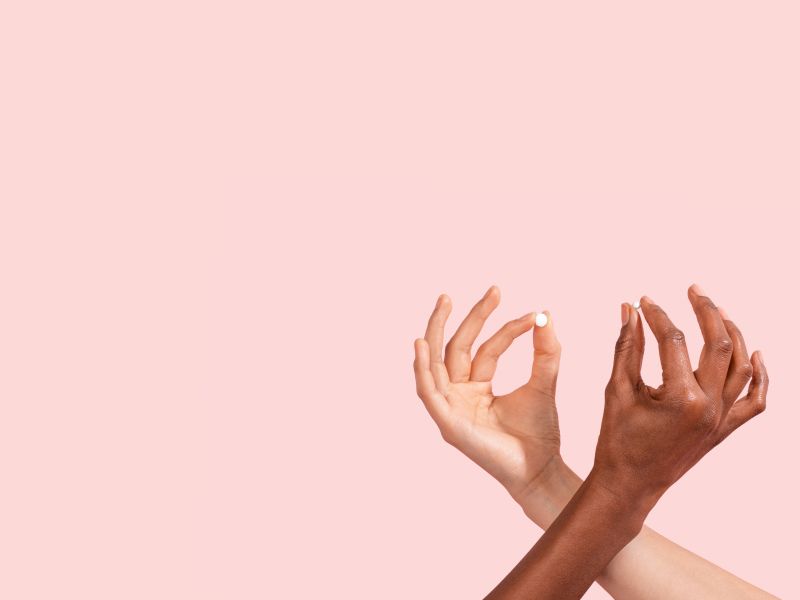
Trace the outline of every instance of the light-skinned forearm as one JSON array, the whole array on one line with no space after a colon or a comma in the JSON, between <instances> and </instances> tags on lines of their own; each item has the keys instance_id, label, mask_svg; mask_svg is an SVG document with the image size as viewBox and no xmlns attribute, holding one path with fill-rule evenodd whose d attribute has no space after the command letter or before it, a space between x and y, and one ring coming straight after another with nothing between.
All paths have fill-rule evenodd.
<instances>
[{"instance_id":1,"label":"light-skinned forearm","mask_svg":"<svg viewBox=\"0 0 800 600\"><path fill-rule=\"evenodd\" d=\"M681 600L688 598L711 600L751 599L756 600L771 599L775 597L685 549L645 526L637 536L620 551L597 578L597 582L617 600ZM528 517L545 530L553 523L584 481L559 459L554 461L542 475L535 488L516 498Z\"/></svg>"}]
</instances>

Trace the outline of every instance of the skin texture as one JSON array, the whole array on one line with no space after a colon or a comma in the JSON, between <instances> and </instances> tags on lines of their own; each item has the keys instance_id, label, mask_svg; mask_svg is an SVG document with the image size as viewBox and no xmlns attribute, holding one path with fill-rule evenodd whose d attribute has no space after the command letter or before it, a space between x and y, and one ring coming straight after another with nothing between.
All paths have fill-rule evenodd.
<instances>
[{"instance_id":1,"label":"skin texture","mask_svg":"<svg viewBox=\"0 0 800 600\"><path fill-rule=\"evenodd\" d=\"M441 296L431 317L424 340L417 340L415 367L419 395L438 424L444 438L501 481L530 518L546 529L580 488L582 481L561 461L555 395L560 349L550 317L547 326L534 328L534 364L529 381L507 396L495 397L491 392L491 379L499 356L514 339L532 329L533 314L508 323L477 350L473 359L470 351L486 318L499 303L499 290L491 288L467 317L449 343L442 360L444 322L452 309L448 297ZM598 580L617 600L642 598L659 599L686 598L769 598L773 597L741 580L646 528L598 574ZM732 345L724 389L725 398L736 397L754 368L748 360L742 337L726 315L722 322ZM620 381L617 364L631 366L620 358L630 356L641 365L643 333L638 315L627 305L622 305L623 316L632 324L622 331L631 335L620 340L613 382ZM734 415L719 432L723 437L732 431L732 425L763 410L763 395L751 394L752 401L737 402L729 412ZM704 378L715 356L708 349L702 354L697 377ZM582 503L604 499L594 480L594 489L581 493ZM707 320L708 308L700 293L690 292L690 298ZM606 476L618 474L612 461ZM617 421L608 421L605 431ZM613 510L613 504L606 504L606 510ZM609 385L609 394L618 389ZM709 448L719 440L709 440Z\"/></svg>"}]
</instances>

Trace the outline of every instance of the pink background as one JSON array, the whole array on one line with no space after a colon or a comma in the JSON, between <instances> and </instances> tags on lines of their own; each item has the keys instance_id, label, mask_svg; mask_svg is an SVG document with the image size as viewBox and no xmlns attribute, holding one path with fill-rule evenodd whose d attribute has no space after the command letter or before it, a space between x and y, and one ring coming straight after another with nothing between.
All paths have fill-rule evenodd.
<instances>
[{"instance_id":1,"label":"pink background","mask_svg":"<svg viewBox=\"0 0 800 600\"><path fill-rule=\"evenodd\" d=\"M699 338L684 292L696 280L740 323L751 349L763 349L773 382L767 411L706 458L663 498L648 523L678 542L780 596L797 595L799 405L791 377L797 376L797 284L800 117L798 10L796 2L410 2L15 2L0 8L0 407L0 597L12 599L481 598L540 535L497 484L443 442L414 393L411 350L438 293L448 291L455 303L453 326L491 283L500 285L505 298L489 328L530 310L551 309L564 347L559 395L564 457L582 475L590 469L621 302L646 293L662 303L686 331L696 358ZM497 389L506 390L527 375L529 338L517 343L501 366ZM658 373L653 352L646 363L651 379ZM596 587L586 597L607 597Z\"/></svg>"}]
</instances>

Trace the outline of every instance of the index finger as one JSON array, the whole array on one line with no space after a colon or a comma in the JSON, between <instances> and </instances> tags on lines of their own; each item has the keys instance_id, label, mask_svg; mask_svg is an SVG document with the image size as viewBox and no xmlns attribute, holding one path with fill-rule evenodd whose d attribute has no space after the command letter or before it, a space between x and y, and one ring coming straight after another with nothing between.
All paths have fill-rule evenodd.
<instances>
[{"instance_id":1,"label":"index finger","mask_svg":"<svg viewBox=\"0 0 800 600\"><path fill-rule=\"evenodd\" d=\"M691 364L685 342L685 335L672 322L662 308L656 304L649 297L645 296L641 300L641 309L648 324L658 343L664 381L685 378L687 374L693 377Z\"/></svg>"}]
</instances>

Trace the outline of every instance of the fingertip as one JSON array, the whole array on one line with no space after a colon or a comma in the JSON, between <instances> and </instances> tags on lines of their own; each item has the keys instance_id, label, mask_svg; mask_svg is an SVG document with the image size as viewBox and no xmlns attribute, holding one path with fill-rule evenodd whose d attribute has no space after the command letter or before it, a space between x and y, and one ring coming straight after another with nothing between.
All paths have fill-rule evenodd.
<instances>
[{"instance_id":1,"label":"fingertip","mask_svg":"<svg viewBox=\"0 0 800 600\"><path fill-rule=\"evenodd\" d=\"M536 319L532 337L534 356L532 377L539 377L540 383L550 381L554 386L561 354L561 346L552 323L552 317L550 311L545 310L535 313Z\"/></svg>"},{"instance_id":2,"label":"fingertip","mask_svg":"<svg viewBox=\"0 0 800 600\"><path fill-rule=\"evenodd\" d=\"M643 336L643 330L642 328L640 314L635 305L633 305L630 314L630 326L636 330L638 337L639 335Z\"/></svg>"},{"instance_id":3,"label":"fingertip","mask_svg":"<svg viewBox=\"0 0 800 600\"><path fill-rule=\"evenodd\" d=\"M451 304L451 301L448 295L444 293L442 293L438 298L436 307L443 307Z\"/></svg>"},{"instance_id":4,"label":"fingertip","mask_svg":"<svg viewBox=\"0 0 800 600\"><path fill-rule=\"evenodd\" d=\"M540 312L534 313L541 323L546 317L547 321L543 326L536 322L533 331L533 346L538 352L553 353L560 350L560 343L558 339L553 325L551 312L545 310Z\"/></svg>"},{"instance_id":5,"label":"fingertip","mask_svg":"<svg viewBox=\"0 0 800 600\"><path fill-rule=\"evenodd\" d=\"M535 324L536 313L532 312L528 313L517 319L517 321L521 326L518 331L517 335L521 335L526 332L534 328Z\"/></svg>"},{"instance_id":6,"label":"fingertip","mask_svg":"<svg viewBox=\"0 0 800 600\"><path fill-rule=\"evenodd\" d=\"M767 371L765 363L764 363L762 354L759 350L752 353L750 359L750 363L753 369L752 376L751 385L762 385L767 378Z\"/></svg>"},{"instance_id":7,"label":"fingertip","mask_svg":"<svg viewBox=\"0 0 800 600\"><path fill-rule=\"evenodd\" d=\"M476 307L480 307L480 311L486 315L496 309L500 303L500 290L496 285L492 285L486 292L476 305Z\"/></svg>"},{"instance_id":8,"label":"fingertip","mask_svg":"<svg viewBox=\"0 0 800 600\"><path fill-rule=\"evenodd\" d=\"M689 290L696 295L700 296L704 296L707 297L708 295L704 289L698 284L694 283L690 286Z\"/></svg>"},{"instance_id":9,"label":"fingertip","mask_svg":"<svg viewBox=\"0 0 800 600\"><path fill-rule=\"evenodd\" d=\"M727 312L721 307L717 307L717 309L721 317L724 321L729 321L731 320Z\"/></svg>"},{"instance_id":10,"label":"fingertip","mask_svg":"<svg viewBox=\"0 0 800 600\"><path fill-rule=\"evenodd\" d=\"M555 329L553 320L551 312L548 310L541 311L546 315L548 320L547 324L542 331L547 333L548 337L556 344L560 344L559 343Z\"/></svg>"},{"instance_id":11,"label":"fingertip","mask_svg":"<svg viewBox=\"0 0 800 600\"><path fill-rule=\"evenodd\" d=\"M645 320L649 319L652 315L652 311L656 306L655 302L649 297L645 295L640 297L639 304L640 308L643 316Z\"/></svg>"}]
</instances>

